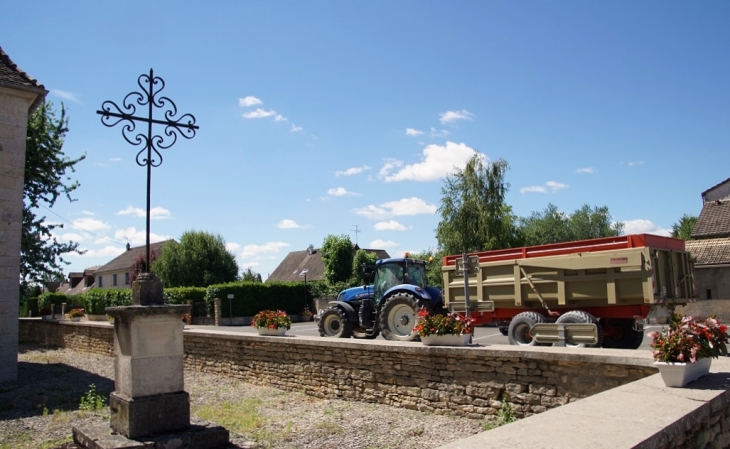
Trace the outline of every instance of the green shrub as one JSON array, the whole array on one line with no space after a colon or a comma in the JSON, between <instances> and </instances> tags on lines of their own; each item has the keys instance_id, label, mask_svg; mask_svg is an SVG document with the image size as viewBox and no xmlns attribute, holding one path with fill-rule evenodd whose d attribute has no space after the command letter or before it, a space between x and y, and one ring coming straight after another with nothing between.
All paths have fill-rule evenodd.
<instances>
[{"instance_id":1,"label":"green shrub","mask_svg":"<svg viewBox=\"0 0 730 449\"><path fill-rule=\"evenodd\" d=\"M203 302L205 299L207 289L204 287L177 287L173 288L165 288L163 294L165 304L186 304L186 300L193 300L193 302Z\"/></svg>"},{"instance_id":2,"label":"green shrub","mask_svg":"<svg viewBox=\"0 0 730 449\"><path fill-rule=\"evenodd\" d=\"M95 288L90 290L85 294L87 305L87 313L95 315L101 315L105 314L105 309L109 307L128 306L132 304L132 293L131 289L101 289Z\"/></svg>"},{"instance_id":3,"label":"green shrub","mask_svg":"<svg viewBox=\"0 0 730 449\"><path fill-rule=\"evenodd\" d=\"M44 292L38 296L38 304L39 310L52 305L59 305L59 306L63 303L69 303L69 298L66 294L53 292Z\"/></svg>"},{"instance_id":4,"label":"green shrub","mask_svg":"<svg viewBox=\"0 0 730 449\"><path fill-rule=\"evenodd\" d=\"M310 297L306 291L304 282L275 282L269 283L247 282L238 282L225 284L212 285L207 288L205 299L209 309L213 311L213 300L218 297L222 302L221 316L225 318L234 317L252 316L263 310L284 310L288 315L298 314L304 309L305 303ZM233 294L234 298L231 304L227 299L229 294Z\"/></svg>"}]
</instances>

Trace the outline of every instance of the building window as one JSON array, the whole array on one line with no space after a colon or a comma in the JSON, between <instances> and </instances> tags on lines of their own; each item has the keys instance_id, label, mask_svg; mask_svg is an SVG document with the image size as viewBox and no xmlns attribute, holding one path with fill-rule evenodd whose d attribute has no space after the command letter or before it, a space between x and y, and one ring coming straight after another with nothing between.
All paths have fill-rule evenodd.
<instances>
[{"instance_id":1,"label":"building window","mask_svg":"<svg viewBox=\"0 0 730 449\"><path fill-rule=\"evenodd\" d=\"M124 281L125 285L129 285L130 281L130 274L129 272L125 272L125 277Z\"/></svg>"},{"instance_id":2,"label":"building window","mask_svg":"<svg viewBox=\"0 0 730 449\"><path fill-rule=\"evenodd\" d=\"M711 289L707 289L706 292L706 298L707 300L711 300L712 298Z\"/></svg>"},{"instance_id":3,"label":"building window","mask_svg":"<svg viewBox=\"0 0 730 449\"><path fill-rule=\"evenodd\" d=\"M98 287L101 288L103 287L102 276L98 276Z\"/></svg>"},{"instance_id":4,"label":"building window","mask_svg":"<svg viewBox=\"0 0 730 449\"><path fill-rule=\"evenodd\" d=\"M117 274L113 274L112 284L113 286L117 286Z\"/></svg>"}]
</instances>

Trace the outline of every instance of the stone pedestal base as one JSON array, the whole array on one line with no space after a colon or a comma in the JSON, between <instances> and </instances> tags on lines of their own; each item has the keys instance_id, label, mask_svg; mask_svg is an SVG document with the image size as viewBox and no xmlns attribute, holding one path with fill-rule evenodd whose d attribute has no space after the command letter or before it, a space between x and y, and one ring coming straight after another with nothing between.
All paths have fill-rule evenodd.
<instances>
[{"instance_id":1,"label":"stone pedestal base","mask_svg":"<svg viewBox=\"0 0 730 449\"><path fill-rule=\"evenodd\" d=\"M144 436L181 430L188 427L190 420L189 395L185 391L181 392L134 398L127 398L119 395L115 392L110 393L111 428L128 438L136 438Z\"/></svg>"},{"instance_id":2,"label":"stone pedestal base","mask_svg":"<svg viewBox=\"0 0 730 449\"><path fill-rule=\"evenodd\" d=\"M225 428L204 422L191 424L185 431L142 438L135 440L129 439L114 432L107 423L87 424L73 426L73 438L75 443L86 449L220 449L228 447L229 439L229 432Z\"/></svg>"}]
</instances>

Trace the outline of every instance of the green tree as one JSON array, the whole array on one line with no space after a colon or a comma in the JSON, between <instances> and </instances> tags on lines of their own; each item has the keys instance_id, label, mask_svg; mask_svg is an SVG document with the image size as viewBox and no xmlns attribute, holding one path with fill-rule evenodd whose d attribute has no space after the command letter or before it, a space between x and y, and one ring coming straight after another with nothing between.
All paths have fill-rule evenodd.
<instances>
[{"instance_id":1,"label":"green tree","mask_svg":"<svg viewBox=\"0 0 730 449\"><path fill-rule=\"evenodd\" d=\"M353 258L353 262L352 271L353 279L352 283L356 285L365 285L372 281L368 276L367 279L362 268L363 264L368 265L374 265L378 259L377 254L373 252L368 252L363 249L358 249Z\"/></svg>"},{"instance_id":2,"label":"green tree","mask_svg":"<svg viewBox=\"0 0 730 449\"><path fill-rule=\"evenodd\" d=\"M234 255L225 248L225 243L220 235L215 235L200 231L187 231L181 237L179 242L172 241L165 245L158 259L152 262L152 272L163 280L165 287L206 287L212 284L225 283L237 280L239 269Z\"/></svg>"},{"instance_id":3,"label":"green tree","mask_svg":"<svg viewBox=\"0 0 730 449\"><path fill-rule=\"evenodd\" d=\"M692 240L691 235L699 217L686 214L684 214L680 219L678 223L674 223L672 226L672 232L671 236L675 238L686 240Z\"/></svg>"},{"instance_id":4,"label":"green tree","mask_svg":"<svg viewBox=\"0 0 730 449\"><path fill-rule=\"evenodd\" d=\"M329 235L326 237L320 250L324 268L324 276L326 281L331 285L349 281L352 275L353 259L353 246L349 236L343 234L342 236Z\"/></svg>"},{"instance_id":5,"label":"green tree","mask_svg":"<svg viewBox=\"0 0 730 449\"><path fill-rule=\"evenodd\" d=\"M620 222L613 222L607 206L590 208L587 204L576 210L569 216L559 210L554 204L550 203L543 212L534 212L528 217L519 219L520 231L524 245L530 246L621 235L624 229L624 224Z\"/></svg>"},{"instance_id":6,"label":"green tree","mask_svg":"<svg viewBox=\"0 0 730 449\"><path fill-rule=\"evenodd\" d=\"M467 163L464 169L456 169L455 173L447 177L441 191L442 198L440 208L441 220L436 229L436 236L440 247L448 254L506 248L517 242L517 238L515 222L516 218L511 211L511 207L505 203L505 196L510 186L505 181L505 173L509 165L504 159L483 163L483 155L475 154Z\"/></svg>"},{"instance_id":7,"label":"green tree","mask_svg":"<svg viewBox=\"0 0 730 449\"><path fill-rule=\"evenodd\" d=\"M33 282L39 282L45 275L62 274L62 266L69 263L62 258L64 254L72 253L83 254L78 248L79 244L71 241L61 242L54 234L54 230L64 228L63 224L47 223L44 215L38 213L39 206L48 209L53 207L58 197L63 195L71 202L75 201L70 194L79 187L78 181L68 182L72 180L66 171L75 172L75 165L86 158L85 154L73 160L65 155L62 148L68 128L68 120L65 107L61 104L60 118L56 116L52 103L44 101L29 118L27 130L24 181L24 203L22 215L21 252L21 286L24 287Z\"/></svg>"},{"instance_id":8,"label":"green tree","mask_svg":"<svg viewBox=\"0 0 730 449\"><path fill-rule=\"evenodd\" d=\"M242 272L241 281L248 282L256 282L261 283L262 279L261 274L258 273L253 271L251 267L247 267L247 269Z\"/></svg>"}]
</instances>

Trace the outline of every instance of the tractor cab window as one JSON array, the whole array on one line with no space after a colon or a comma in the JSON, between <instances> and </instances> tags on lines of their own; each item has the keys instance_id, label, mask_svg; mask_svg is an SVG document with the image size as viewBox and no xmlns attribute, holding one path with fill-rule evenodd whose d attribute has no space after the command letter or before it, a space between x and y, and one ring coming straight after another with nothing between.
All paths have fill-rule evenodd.
<instances>
[{"instance_id":1,"label":"tractor cab window","mask_svg":"<svg viewBox=\"0 0 730 449\"><path fill-rule=\"evenodd\" d=\"M426 286L425 277L426 279L424 267L421 265L416 265L410 264L407 269L408 277L408 284L414 285L418 287L425 288Z\"/></svg>"},{"instance_id":2,"label":"tractor cab window","mask_svg":"<svg viewBox=\"0 0 730 449\"><path fill-rule=\"evenodd\" d=\"M402 283L403 277L403 266L395 263L385 263L387 264L382 264L377 267L376 276L376 281L374 289L374 295L376 300L380 299L387 290Z\"/></svg>"}]
</instances>

